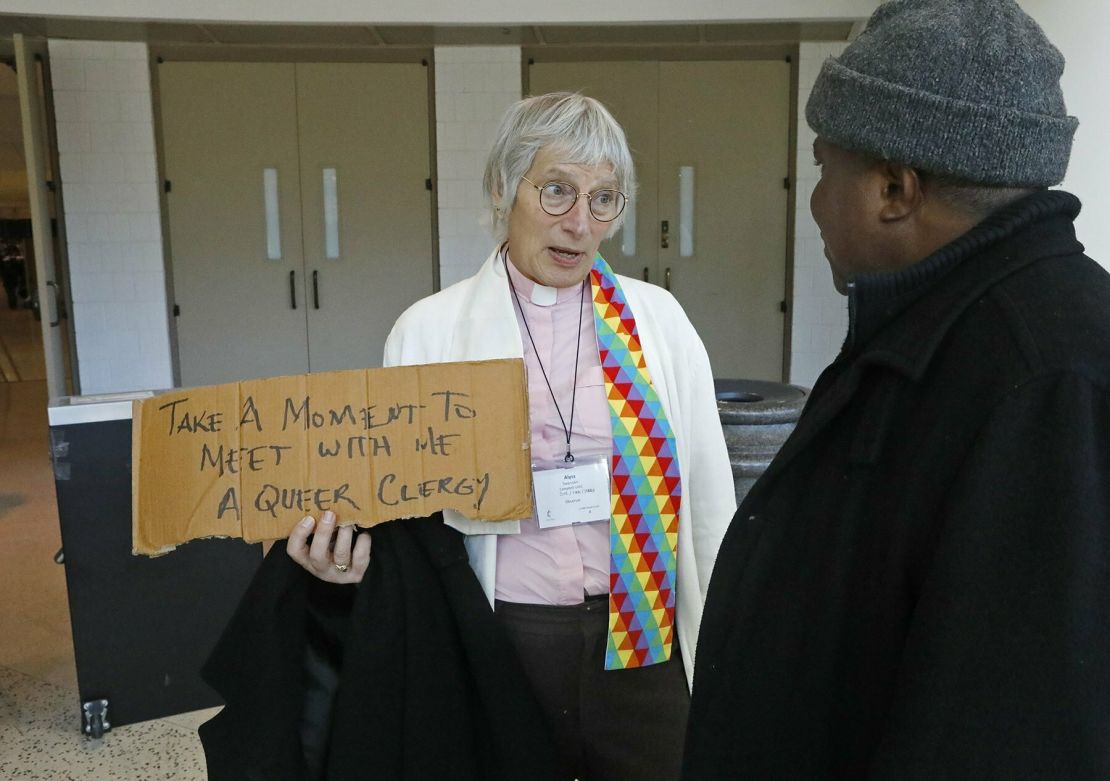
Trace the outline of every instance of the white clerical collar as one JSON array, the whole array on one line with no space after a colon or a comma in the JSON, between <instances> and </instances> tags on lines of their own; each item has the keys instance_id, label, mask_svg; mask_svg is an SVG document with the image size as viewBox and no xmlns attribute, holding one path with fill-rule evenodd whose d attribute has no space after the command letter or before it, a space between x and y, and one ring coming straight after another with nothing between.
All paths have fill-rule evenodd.
<instances>
[{"instance_id":1,"label":"white clerical collar","mask_svg":"<svg viewBox=\"0 0 1110 781\"><path fill-rule=\"evenodd\" d=\"M532 304L543 307L549 307L554 305L558 302L561 289L540 284L527 277L509 260L506 264L512 283L518 294L529 300ZM563 298L573 295L576 301L579 294L579 286L577 285L572 288L566 289Z\"/></svg>"},{"instance_id":2,"label":"white clerical collar","mask_svg":"<svg viewBox=\"0 0 1110 781\"><path fill-rule=\"evenodd\" d=\"M554 305L558 299L558 288L545 286L534 282L530 297L531 302L536 305L545 307Z\"/></svg>"}]
</instances>

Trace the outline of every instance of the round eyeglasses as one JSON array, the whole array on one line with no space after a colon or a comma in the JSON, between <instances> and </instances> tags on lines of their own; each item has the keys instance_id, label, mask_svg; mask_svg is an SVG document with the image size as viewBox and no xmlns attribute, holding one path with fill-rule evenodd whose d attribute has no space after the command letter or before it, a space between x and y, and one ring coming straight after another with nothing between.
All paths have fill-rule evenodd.
<instances>
[{"instance_id":1,"label":"round eyeglasses","mask_svg":"<svg viewBox=\"0 0 1110 781\"><path fill-rule=\"evenodd\" d=\"M539 199L542 210L552 216L561 216L569 212L575 205L581 196L587 197L591 215L600 222L609 222L615 220L622 212L627 202L626 194L614 189L601 189L581 194L572 184L556 181L550 181L541 186L537 185L526 177L521 177L539 192Z\"/></svg>"}]
</instances>

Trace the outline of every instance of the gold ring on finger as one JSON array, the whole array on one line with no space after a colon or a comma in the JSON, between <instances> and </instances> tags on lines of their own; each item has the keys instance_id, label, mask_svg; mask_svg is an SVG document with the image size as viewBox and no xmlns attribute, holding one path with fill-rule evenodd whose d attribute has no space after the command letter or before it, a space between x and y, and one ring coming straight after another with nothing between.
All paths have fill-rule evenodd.
<instances>
[{"instance_id":1,"label":"gold ring on finger","mask_svg":"<svg viewBox=\"0 0 1110 781\"><path fill-rule=\"evenodd\" d=\"M349 564L334 563L333 565L336 570L341 573L346 573L349 569Z\"/></svg>"}]
</instances>

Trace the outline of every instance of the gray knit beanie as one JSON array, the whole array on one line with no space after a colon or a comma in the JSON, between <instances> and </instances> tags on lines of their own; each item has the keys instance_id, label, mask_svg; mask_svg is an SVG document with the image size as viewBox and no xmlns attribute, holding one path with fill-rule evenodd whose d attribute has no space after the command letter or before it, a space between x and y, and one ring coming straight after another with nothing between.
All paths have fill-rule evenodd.
<instances>
[{"instance_id":1,"label":"gray knit beanie","mask_svg":"<svg viewBox=\"0 0 1110 781\"><path fill-rule=\"evenodd\" d=\"M842 147L980 184L1025 187L1050 186L1064 179L1077 119L1067 115L1059 82L1065 59L1039 27L1013 0L890 0L876 9L863 33L837 58L826 59L806 106L806 120L819 136Z\"/></svg>"}]
</instances>

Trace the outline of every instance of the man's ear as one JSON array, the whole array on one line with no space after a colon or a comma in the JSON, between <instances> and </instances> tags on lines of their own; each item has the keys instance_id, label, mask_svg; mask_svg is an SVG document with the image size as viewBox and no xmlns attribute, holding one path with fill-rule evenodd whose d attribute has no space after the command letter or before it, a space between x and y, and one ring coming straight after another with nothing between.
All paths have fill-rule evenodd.
<instances>
[{"instance_id":1,"label":"man's ear","mask_svg":"<svg viewBox=\"0 0 1110 781\"><path fill-rule=\"evenodd\" d=\"M922 182L918 172L913 168L901 163L880 161L878 171L880 182L882 203L879 216L882 221L890 222L904 219L918 210L923 204Z\"/></svg>"}]
</instances>

